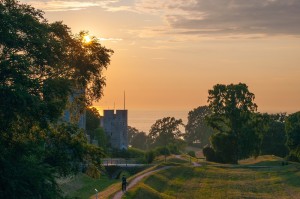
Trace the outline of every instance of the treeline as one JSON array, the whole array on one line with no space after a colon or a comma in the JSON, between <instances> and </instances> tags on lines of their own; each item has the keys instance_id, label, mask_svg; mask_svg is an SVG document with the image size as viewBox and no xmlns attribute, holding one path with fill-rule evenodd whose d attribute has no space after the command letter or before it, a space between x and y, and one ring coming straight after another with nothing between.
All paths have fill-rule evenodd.
<instances>
[{"instance_id":1,"label":"treeline","mask_svg":"<svg viewBox=\"0 0 300 199\"><path fill-rule=\"evenodd\" d=\"M179 149L186 145L196 146L202 148L207 160L225 163L230 163L237 164L239 160L260 155L270 154L285 158L289 160L296 161L300 161L300 111L289 115L285 113L271 114L257 112L257 103L254 103L255 95L249 91L246 84L240 83L227 85L218 84L208 91L208 106L201 106L189 112L187 125L182 124L182 120L169 117L157 120L152 126L148 135L144 132L140 132L136 129L132 127L128 128L129 143L134 147L145 150L148 150L158 146L166 146L170 143L174 144ZM179 130L181 126L185 126L185 134Z\"/></svg>"}]
</instances>

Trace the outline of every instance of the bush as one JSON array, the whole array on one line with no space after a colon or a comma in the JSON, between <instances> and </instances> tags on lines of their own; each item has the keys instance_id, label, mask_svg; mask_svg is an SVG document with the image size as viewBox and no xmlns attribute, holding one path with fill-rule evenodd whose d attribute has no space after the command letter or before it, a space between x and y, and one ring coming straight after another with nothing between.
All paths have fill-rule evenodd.
<instances>
[{"instance_id":1,"label":"bush","mask_svg":"<svg viewBox=\"0 0 300 199\"><path fill-rule=\"evenodd\" d=\"M87 168L86 172L85 173L89 176L95 179L99 179L100 177L100 172L97 168L97 167L93 165L89 165Z\"/></svg>"},{"instance_id":2,"label":"bush","mask_svg":"<svg viewBox=\"0 0 300 199\"><path fill-rule=\"evenodd\" d=\"M207 146L203 148L203 153L206 158L207 161L216 161L216 155L214 150L212 150L214 149L208 146Z\"/></svg>"},{"instance_id":3,"label":"bush","mask_svg":"<svg viewBox=\"0 0 300 199\"><path fill-rule=\"evenodd\" d=\"M117 158L126 158L124 159L131 158L138 158L136 159L144 158L145 154L146 153L142 150L134 148L129 148L128 150L122 149L124 150L114 149L112 152L112 157Z\"/></svg>"},{"instance_id":4,"label":"bush","mask_svg":"<svg viewBox=\"0 0 300 199\"><path fill-rule=\"evenodd\" d=\"M155 150L156 154L159 155L163 155L167 156L171 154L168 147L157 147Z\"/></svg>"},{"instance_id":5,"label":"bush","mask_svg":"<svg viewBox=\"0 0 300 199\"><path fill-rule=\"evenodd\" d=\"M221 163L228 163L237 164L236 151L236 147L237 147L236 143L237 143L236 139L233 135L224 133L217 133L213 135L212 134L211 141L215 155L214 153L215 159L215 161Z\"/></svg>"},{"instance_id":6,"label":"bush","mask_svg":"<svg viewBox=\"0 0 300 199\"><path fill-rule=\"evenodd\" d=\"M190 156L195 157L196 157L195 151L191 151L193 150L189 151L188 152L187 154Z\"/></svg>"},{"instance_id":7,"label":"bush","mask_svg":"<svg viewBox=\"0 0 300 199\"><path fill-rule=\"evenodd\" d=\"M173 154L177 155L180 154L179 148L177 144L168 144L168 146L167 147L170 153Z\"/></svg>"},{"instance_id":8,"label":"bush","mask_svg":"<svg viewBox=\"0 0 300 199\"><path fill-rule=\"evenodd\" d=\"M153 162L155 158L155 152L151 150L145 153L145 158L147 164L148 162L148 164Z\"/></svg>"}]
</instances>

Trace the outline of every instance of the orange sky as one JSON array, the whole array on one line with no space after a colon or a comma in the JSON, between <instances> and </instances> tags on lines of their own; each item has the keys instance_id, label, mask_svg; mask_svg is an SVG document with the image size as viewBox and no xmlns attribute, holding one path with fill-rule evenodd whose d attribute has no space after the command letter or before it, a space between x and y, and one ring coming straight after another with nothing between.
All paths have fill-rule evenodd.
<instances>
[{"instance_id":1,"label":"orange sky","mask_svg":"<svg viewBox=\"0 0 300 199\"><path fill-rule=\"evenodd\" d=\"M100 39L105 46L114 50L110 65L105 73L107 80L107 85L104 91L104 97L94 105L106 108L119 108L123 108L123 91L126 90L126 108L134 110L190 110L206 103L208 90L218 83L226 84L243 82L249 86L250 91L256 95L256 102L261 112L294 112L300 110L300 11L300 2L293 0L177 0L90 0L82 1L62 0L58 1L50 0L35 1L31 0L21 0L45 11L45 16L50 21L62 21L72 28L73 34L85 29Z\"/></svg>"}]
</instances>

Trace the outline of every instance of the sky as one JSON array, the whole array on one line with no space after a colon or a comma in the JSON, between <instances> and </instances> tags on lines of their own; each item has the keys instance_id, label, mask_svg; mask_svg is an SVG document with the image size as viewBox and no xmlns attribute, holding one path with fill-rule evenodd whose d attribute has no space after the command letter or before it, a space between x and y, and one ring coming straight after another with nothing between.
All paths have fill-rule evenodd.
<instances>
[{"instance_id":1,"label":"sky","mask_svg":"<svg viewBox=\"0 0 300 199\"><path fill-rule=\"evenodd\" d=\"M286 112L290 113L300 111L300 0L100 0L58 0L21 0L22 3L27 3L45 11L45 16L50 22L62 21L71 28L73 33L85 30L100 39L101 43L115 52L111 58L111 64L104 73L107 85L104 90L104 97L93 105L106 109L111 108L122 109L124 89L126 93L126 108L130 110L190 110L207 104L208 91L216 84L245 83L249 86L249 90L255 94L259 112Z\"/></svg>"}]
</instances>

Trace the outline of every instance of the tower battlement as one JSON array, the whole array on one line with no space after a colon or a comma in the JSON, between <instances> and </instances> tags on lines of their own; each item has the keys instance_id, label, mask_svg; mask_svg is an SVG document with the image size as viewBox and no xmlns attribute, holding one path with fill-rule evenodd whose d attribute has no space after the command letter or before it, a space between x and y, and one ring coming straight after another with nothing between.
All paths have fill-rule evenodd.
<instances>
[{"instance_id":1,"label":"tower battlement","mask_svg":"<svg viewBox=\"0 0 300 199\"><path fill-rule=\"evenodd\" d=\"M116 110L116 112L113 110L105 110L103 112L104 114L101 118L101 125L103 128L106 135L110 137L110 142L112 147L114 148L123 149L127 149L128 147L128 136L127 132L128 120L128 111L126 110Z\"/></svg>"}]
</instances>

